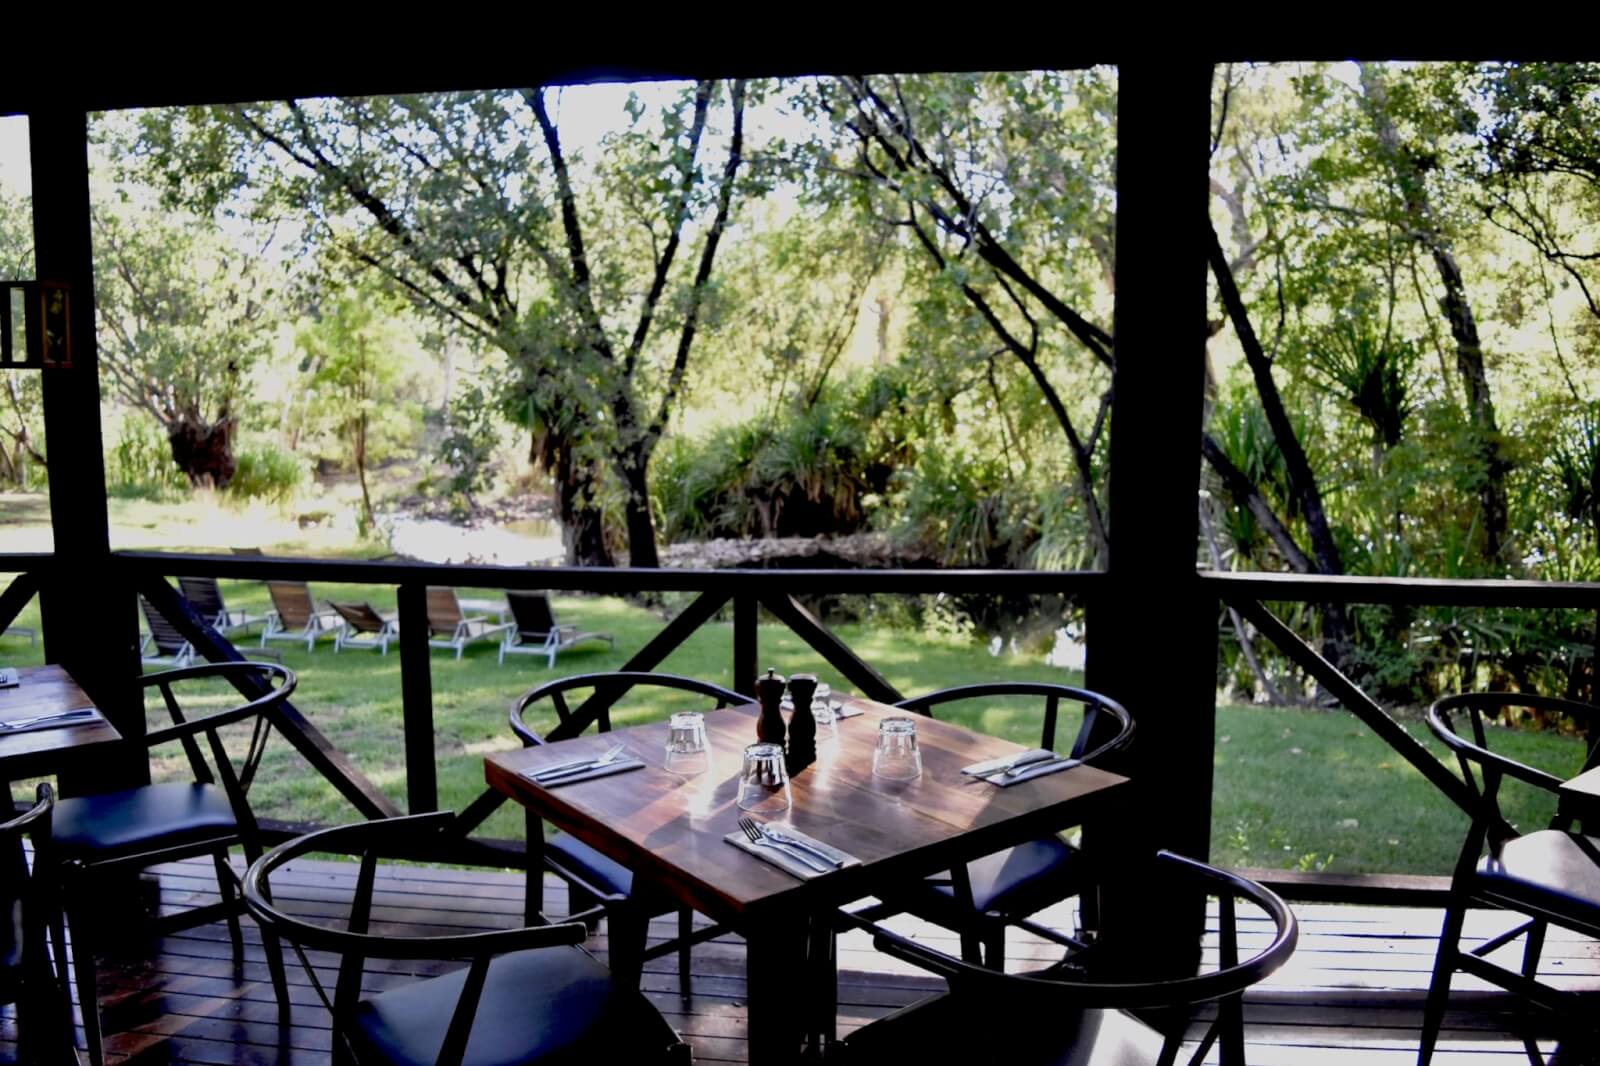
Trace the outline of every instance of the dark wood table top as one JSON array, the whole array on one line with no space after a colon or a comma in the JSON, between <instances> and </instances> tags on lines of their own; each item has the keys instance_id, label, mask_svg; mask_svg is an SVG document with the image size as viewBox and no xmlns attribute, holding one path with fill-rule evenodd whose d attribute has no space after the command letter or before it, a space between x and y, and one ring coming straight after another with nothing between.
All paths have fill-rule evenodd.
<instances>
[{"instance_id":1,"label":"dark wood table top","mask_svg":"<svg viewBox=\"0 0 1600 1066\"><path fill-rule=\"evenodd\" d=\"M8 780L52 774L65 762L104 745L121 741L121 734L102 717L84 723L55 728L16 732L0 731L0 777ZM18 667L19 686L0 689L0 722L95 706L72 677L60 666Z\"/></svg>"},{"instance_id":2,"label":"dark wood table top","mask_svg":"<svg viewBox=\"0 0 1600 1066\"><path fill-rule=\"evenodd\" d=\"M1025 751L1022 746L937 720L915 716L924 773L912 781L891 781L872 776L871 761L881 718L907 713L856 697L864 715L838 720L836 738L821 740L817 762L794 776L792 810L776 819L860 858L862 864L803 882L723 841L743 813L735 804L743 749L755 740L755 705L706 711L707 732L714 755L713 770L697 777L683 778L661 767L668 726L665 721L487 757L487 783L673 894L675 898L719 920L736 921L754 912L781 909L805 895L820 906L866 896L886 878L925 876L962 861L1074 825L1101 802L1113 797L1127 779L1092 767L1077 767L1002 789L959 773L961 766ZM546 789L523 776L522 771L600 754L618 743L647 764L644 769Z\"/></svg>"}]
</instances>

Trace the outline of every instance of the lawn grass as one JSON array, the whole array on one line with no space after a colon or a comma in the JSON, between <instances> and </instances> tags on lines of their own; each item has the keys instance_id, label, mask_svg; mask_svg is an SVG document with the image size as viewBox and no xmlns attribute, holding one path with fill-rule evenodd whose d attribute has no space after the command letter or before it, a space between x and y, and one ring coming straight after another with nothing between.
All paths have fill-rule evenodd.
<instances>
[{"instance_id":1,"label":"lawn grass","mask_svg":"<svg viewBox=\"0 0 1600 1066\"><path fill-rule=\"evenodd\" d=\"M1448 872L1465 829L1465 818L1412 767L1346 712L1221 705L1217 713L1212 856L1224 864L1363 872ZM483 790L482 755L516 746L505 721L512 698L536 684L567 674L617 669L664 625L664 613L606 597L556 596L554 602L563 620L616 634L615 649L594 643L563 654L553 672L536 656L513 657L498 667L493 644L476 645L458 663L449 652L436 651L431 662L440 804L459 810ZM335 656L329 641L309 654L296 645L276 644L301 680L295 702L365 774L403 807L405 794L399 654L354 649ZM977 639L846 624L836 627L839 637L904 693L988 680L1080 680L1029 655L992 655ZM352 817L351 808L280 739L271 746L251 795L260 815L336 822ZM731 625L714 621L693 634L659 669L728 685L731 680ZM983 731L1032 745L1038 741L1038 706L998 699L941 715ZM849 687L793 634L778 624L762 624L759 635L761 663L785 673L809 669L840 689ZM1558 771L1574 769L1580 757L1578 741L1542 734L1506 731L1495 744L1515 757ZM702 702L682 697L621 705L613 720L621 726ZM370 601L384 611L394 607L392 587L347 585L314 588L317 596ZM1549 804L1514 791L1506 799L1514 821L1529 827L1549 818ZM256 583L222 582L230 606L266 607L265 589ZM40 650L16 637L0 637L0 663L42 662ZM520 813L503 807L482 830L493 836L521 836ZM1435 752L1444 752L1417 717L1407 727ZM183 774L180 751L158 763L158 774ZM38 626L36 603L18 619L18 625ZM1060 728L1063 744L1076 725L1067 719ZM463 590L463 594L494 596L495 590ZM548 731L553 719L534 720L534 726Z\"/></svg>"}]
</instances>

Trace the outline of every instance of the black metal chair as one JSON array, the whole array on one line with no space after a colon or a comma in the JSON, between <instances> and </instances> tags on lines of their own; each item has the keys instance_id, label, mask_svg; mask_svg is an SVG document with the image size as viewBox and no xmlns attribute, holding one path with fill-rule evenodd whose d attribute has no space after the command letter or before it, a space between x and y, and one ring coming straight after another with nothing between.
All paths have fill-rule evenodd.
<instances>
[{"instance_id":1,"label":"black metal chair","mask_svg":"<svg viewBox=\"0 0 1600 1066\"><path fill-rule=\"evenodd\" d=\"M1557 698L1514 693L1468 693L1442 698L1429 709L1429 726L1456 756L1477 805L1454 872L1423 1021L1419 1066L1427 1065L1435 1049L1454 972L1460 970L1507 989L1554 1013L1576 1040L1600 1052L1600 1026L1589 1011L1592 998L1536 982L1547 926L1553 924L1600 940L1600 838L1573 831L1573 819L1558 813L1547 828L1521 833L1502 814L1498 800L1500 785L1508 778L1556 793L1563 779L1491 751L1485 719L1509 707L1569 716L1590 730L1589 737L1600 739L1600 708ZM1466 910L1474 904L1528 915L1529 920L1466 952L1458 946ZM1522 966L1516 972L1489 961L1486 956L1524 937ZM1591 739L1582 770L1600 765L1600 744ZM1471 740L1457 733L1455 715L1463 711L1471 727ZM1525 1036L1530 1062L1544 1062L1531 1035Z\"/></svg>"},{"instance_id":2,"label":"black metal chair","mask_svg":"<svg viewBox=\"0 0 1600 1066\"><path fill-rule=\"evenodd\" d=\"M690 995L690 950L693 944L721 933L720 926L693 931L693 912L657 895L634 892L631 871L569 834L557 832L543 843L544 865L568 885L569 915L594 927L601 915L607 917L612 968L620 975L637 981L645 961L676 951L678 958L680 993ZM535 687L513 702L509 725L525 746L543 745L546 741L524 721L529 709L548 700L561 724L569 723L577 712L569 703L567 694L576 690L593 690L580 709L592 710L600 733L611 730L610 709L634 688L672 689L707 697L719 708L751 702L750 698L708 682L667 674L640 672L613 672L571 676ZM646 950L649 919L676 911L678 918L678 937ZM529 869L524 918L530 924L540 919L542 879ZM527 838L531 845L542 838L543 822L530 812L527 819Z\"/></svg>"},{"instance_id":3,"label":"black metal chair","mask_svg":"<svg viewBox=\"0 0 1600 1066\"><path fill-rule=\"evenodd\" d=\"M173 742L181 743L193 772L194 782L170 782L59 800L54 809L50 873L60 883L74 940L73 962L90 1060L96 1066L103 1062L92 929L106 907L100 892L107 873L136 871L155 864L208 854L214 858L221 901L156 920L155 925L162 933L226 918L236 959L243 961L243 939L238 917L245 907L235 893L237 876L228 861L229 848L239 844L249 862L261 856L258 828L246 797L270 732L269 714L296 688L295 674L280 665L251 662L227 662L188 667L139 677L142 688L158 688L174 724L150 731L136 742L147 749ZM261 693L240 706L190 719L173 693L173 685L198 679L233 680ZM263 929L267 960L281 1015L286 1017L289 1004L282 957L275 938ZM249 746L236 772L218 732L226 726L252 724ZM212 762L202 754L199 739L205 736Z\"/></svg>"},{"instance_id":4,"label":"black metal chair","mask_svg":"<svg viewBox=\"0 0 1600 1066\"><path fill-rule=\"evenodd\" d=\"M1079 942L1028 919L1036 912L1079 894L1087 878L1083 854L1053 834L968 863L966 867L937 875L868 912L880 918L903 909L961 935L963 959L1003 969L1005 929L1013 924L1073 947ZM1093 763L1130 742L1135 727L1129 713L1109 697L1083 689L1045 682L999 682L955 687L904 700L895 706L931 716L935 707L957 702L997 697L1044 697L1040 748L1054 751L1061 702L1083 704L1083 718L1068 754L1085 763ZM1092 902L1086 898L1087 918L1093 916Z\"/></svg>"},{"instance_id":5,"label":"black metal chair","mask_svg":"<svg viewBox=\"0 0 1600 1066\"><path fill-rule=\"evenodd\" d=\"M1198 1065L1216 1045L1223 1066L1242 1066L1244 1059L1242 996L1245 990L1277 970L1291 956L1297 941L1297 921L1281 899L1265 887L1235 875L1168 852L1157 854L1149 877L1162 883L1197 885L1219 899L1219 967L1215 971L1172 980L1136 981L1120 973L1114 984L1086 980L1070 966L1072 960L1029 974L1008 974L950 956L847 913L845 920L869 929L878 950L945 978L948 990L867 1024L839 1042L839 1062L1002 1061L1011 1066L1124 1066L1174 1063L1195 1006L1217 1002L1217 1012L1190 1061ZM1239 960L1237 902L1243 900L1263 910L1275 927L1270 941L1247 960Z\"/></svg>"},{"instance_id":6,"label":"black metal chair","mask_svg":"<svg viewBox=\"0 0 1600 1066\"><path fill-rule=\"evenodd\" d=\"M373 899L379 858L431 860L442 855L454 814L444 812L372 821L315 832L279 846L252 864L244 879L244 899L257 923L289 943L333 1021L334 1063L476 1066L545 1063L688 1063L689 1049L651 1004L578 946L588 933L581 921L445 937L374 931ZM271 874L290 861L313 851L361 855L360 868L345 930L311 922L288 914L272 901ZM362 996L362 977L367 959L430 961L468 960L467 967ZM337 981L330 997L306 949L339 955Z\"/></svg>"},{"instance_id":7,"label":"black metal chair","mask_svg":"<svg viewBox=\"0 0 1600 1066\"><path fill-rule=\"evenodd\" d=\"M60 908L55 886L29 873L23 838L31 839L37 865L49 852L55 795L47 782L37 786L35 806L0 826L0 921L0 1001L18 1004L19 1056L23 1062L76 1063L69 1003L61 975L52 963L47 946L47 928L55 926L55 952L64 969L64 939L60 931Z\"/></svg>"}]
</instances>

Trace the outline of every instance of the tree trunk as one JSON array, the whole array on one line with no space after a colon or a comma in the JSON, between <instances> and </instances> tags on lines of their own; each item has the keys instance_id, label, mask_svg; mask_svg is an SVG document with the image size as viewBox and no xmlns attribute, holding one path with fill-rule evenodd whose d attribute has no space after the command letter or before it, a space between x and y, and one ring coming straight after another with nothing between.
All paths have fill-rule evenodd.
<instances>
[{"instance_id":1,"label":"tree trunk","mask_svg":"<svg viewBox=\"0 0 1600 1066\"><path fill-rule=\"evenodd\" d=\"M572 566L610 567L615 564L606 540L603 513L598 503L598 472L593 465L575 460L569 442L552 442L547 434L535 436L531 450L532 456L552 474L556 490L558 514L566 553L566 564Z\"/></svg>"},{"instance_id":2,"label":"tree trunk","mask_svg":"<svg viewBox=\"0 0 1600 1066\"><path fill-rule=\"evenodd\" d=\"M1250 368L1264 412L1284 460L1290 489L1299 505L1309 532L1316 572L1333 576L1342 573L1342 558L1328 522L1316 476L1293 427L1272 374L1272 362L1261 345L1237 287L1232 271L1214 228L1210 230L1209 261L1223 303ZM1342 604L1317 604L1323 620L1323 655L1344 670L1350 658L1349 625Z\"/></svg>"},{"instance_id":3,"label":"tree trunk","mask_svg":"<svg viewBox=\"0 0 1600 1066\"><path fill-rule=\"evenodd\" d=\"M237 461L233 451L233 434L237 424L231 415L225 415L210 425L189 414L182 414L165 426L174 462L194 486L208 485L219 489L227 487L237 470Z\"/></svg>"},{"instance_id":4,"label":"tree trunk","mask_svg":"<svg viewBox=\"0 0 1600 1066\"><path fill-rule=\"evenodd\" d=\"M625 465L623 472L628 494L626 513L630 566L636 568L658 568L659 561L650 503L647 469L649 461L636 456L633 461Z\"/></svg>"},{"instance_id":5,"label":"tree trunk","mask_svg":"<svg viewBox=\"0 0 1600 1066\"><path fill-rule=\"evenodd\" d=\"M1464 387L1468 417L1473 428L1474 450L1483 468L1478 490L1484 534L1483 556L1490 564L1503 562L1508 512L1505 479L1511 467L1502 450L1480 337L1460 269L1447 236L1441 232L1433 216L1422 171L1413 152L1408 152L1390 115L1386 89L1376 69L1368 63L1360 66L1363 97L1383 156L1394 175L1406 218L1405 231L1433 260L1444 294L1438 301L1456 346L1457 371Z\"/></svg>"},{"instance_id":6,"label":"tree trunk","mask_svg":"<svg viewBox=\"0 0 1600 1066\"><path fill-rule=\"evenodd\" d=\"M366 470L366 453L368 415L363 411L358 418L355 435L354 457L361 493L366 525L370 528L374 520L374 513L368 485Z\"/></svg>"}]
</instances>

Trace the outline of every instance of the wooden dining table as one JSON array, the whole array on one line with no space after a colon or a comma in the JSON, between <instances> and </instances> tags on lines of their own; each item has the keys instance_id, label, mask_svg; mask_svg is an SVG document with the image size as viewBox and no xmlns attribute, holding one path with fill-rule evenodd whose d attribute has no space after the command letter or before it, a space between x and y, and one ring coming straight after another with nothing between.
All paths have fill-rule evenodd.
<instances>
[{"instance_id":1,"label":"wooden dining table","mask_svg":"<svg viewBox=\"0 0 1600 1066\"><path fill-rule=\"evenodd\" d=\"M123 740L117 729L103 715L67 726L13 732L0 725L0 781L8 782L69 771L86 759ZM72 710L98 709L70 673L57 665L18 667L19 685L0 689L0 723Z\"/></svg>"},{"instance_id":2,"label":"wooden dining table","mask_svg":"<svg viewBox=\"0 0 1600 1066\"><path fill-rule=\"evenodd\" d=\"M927 717L914 716L923 765L922 775L906 782L873 776L871 763L880 721L907 712L860 698L848 698L863 714L838 720L834 736L820 739L816 762L792 776L793 805L786 814L762 819L788 825L861 861L803 881L725 841L744 813L735 804L744 747L755 742L755 704L705 711L713 768L697 776L683 777L663 768L668 723L657 722L489 756L484 764L487 784L631 870L634 879L738 932L747 942L749 1060L756 1066L794 1061L807 1034L833 1028L832 1013L795 1000L808 992L808 950L819 928L831 933L833 912L840 906L1013 845L1083 823L1116 799L1128 780L1116 774L1083 765L1002 788L960 773L963 766L1028 750L1020 745ZM639 770L562 785L540 786L524 773L579 758L599 756L618 743L647 765ZM541 839L529 841L529 870L542 868Z\"/></svg>"}]
</instances>

